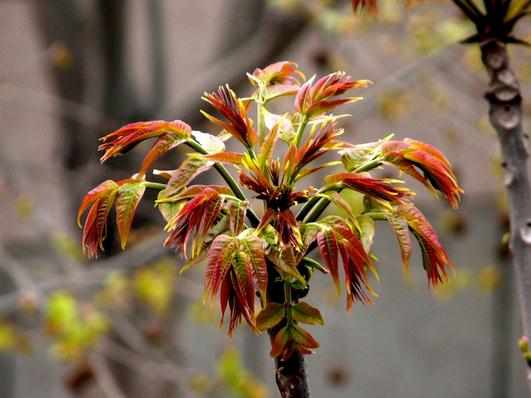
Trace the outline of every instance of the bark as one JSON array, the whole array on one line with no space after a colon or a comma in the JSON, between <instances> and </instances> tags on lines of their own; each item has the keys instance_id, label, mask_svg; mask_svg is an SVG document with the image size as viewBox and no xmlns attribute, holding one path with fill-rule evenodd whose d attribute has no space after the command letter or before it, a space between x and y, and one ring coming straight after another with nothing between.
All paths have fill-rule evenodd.
<instances>
[{"instance_id":1,"label":"bark","mask_svg":"<svg viewBox=\"0 0 531 398\"><path fill-rule=\"evenodd\" d=\"M497 39L489 39L480 44L483 63L488 73L490 80L485 96L489 104L489 113L490 121L497 133L501 146L504 171L504 184L507 191L510 209L511 239L511 249L516 277L517 292L519 298L524 335L531 338L531 200L527 160L529 156L526 141L529 137L523 132L522 121L522 100L520 88L516 77L509 65L509 59L506 46L503 42ZM527 375L528 385L531 393L531 367L527 364Z\"/></svg>"},{"instance_id":2,"label":"bark","mask_svg":"<svg viewBox=\"0 0 531 398\"><path fill-rule=\"evenodd\" d=\"M304 356L296 351L288 360L284 361L279 357L274 359L275 367L275 378L278 389L282 398L311 398L310 391ZM283 283L277 281L278 274L274 269L274 265L268 262L269 281L268 282L268 301L283 303L285 302L284 293L284 287ZM269 336L272 343L278 331L285 326L285 322L282 322L268 331Z\"/></svg>"}]
</instances>

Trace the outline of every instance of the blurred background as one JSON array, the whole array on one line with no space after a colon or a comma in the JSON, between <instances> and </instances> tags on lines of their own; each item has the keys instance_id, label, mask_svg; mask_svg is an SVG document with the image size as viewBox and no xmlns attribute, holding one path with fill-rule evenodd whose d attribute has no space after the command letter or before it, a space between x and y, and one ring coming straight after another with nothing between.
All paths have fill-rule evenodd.
<instances>
[{"instance_id":1,"label":"blurred background","mask_svg":"<svg viewBox=\"0 0 531 398\"><path fill-rule=\"evenodd\" d=\"M310 329L322 347L307 359L314 397L524 397L526 389L523 361L516 344L521 328L506 244L508 217L500 179L498 144L488 119L483 93L488 82L476 47L457 44L473 30L449 2L432 0L408 11L394 0L381 1L381 17L353 16L349 1L315 0L0 0L0 16L0 250L0 397L275 397L274 368L266 335L254 336L242 326L231 341L217 329L218 309L202 306L201 266L179 275L180 258L161 249L163 220L147 199L140 208L128 251L119 254L110 226L106 256L90 263L83 257L75 215L82 196L103 179L130 177L145 147L100 167L97 138L130 121L182 119L201 131L217 132L200 114L202 93L228 82L241 97L251 92L244 73L278 60L293 60L309 77L343 69L355 79L370 79L375 83L361 94L366 100L343 108L354 116L343 122L349 142L372 142L393 132L397 138L414 137L439 147L454 165L465 193L460 211L452 211L411 182L418 192L417 203L437 228L457 271L446 286L430 294L417 252L408 277L402 275L399 250L391 231L385 224L378 228L375 249L381 281L375 288L379 296L373 306L356 305L348 315L327 278L314 278L307 301L320 307L327 325ZM512 65L522 85L526 119L523 126L529 131L531 84L531 52L523 46L511 47ZM177 168L183 153L178 151L160 160L158 169ZM531 40L530 22L521 24L519 36Z\"/></svg>"}]
</instances>

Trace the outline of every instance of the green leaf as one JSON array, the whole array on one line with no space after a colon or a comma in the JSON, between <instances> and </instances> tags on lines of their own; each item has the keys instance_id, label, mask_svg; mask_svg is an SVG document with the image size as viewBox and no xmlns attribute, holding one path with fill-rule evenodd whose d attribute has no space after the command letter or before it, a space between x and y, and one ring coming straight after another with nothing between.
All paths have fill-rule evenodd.
<instances>
[{"instance_id":1,"label":"green leaf","mask_svg":"<svg viewBox=\"0 0 531 398\"><path fill-rule=\"evenodd\" d=\"M145 181L137 181L123 184L118 191L115 202L116 222L119 236L122 250L125 249L126 244L131 228L133 218L137 207L145 191L146 187Z\"/></svg>"},{"instance_id":2,"label":"green leaf","mask_svg":"<svg viewBox=\"0 0 531 398\"><path fill-rule=\"evenodd\" d=\"M360 237L364 250L368 253L370 252L372 245L375 232L375 225L374 221L370 216L366 215L362 215L357 218L360 232Z\"/></svg>"},{"instance_id":3,"label":"green leaf","mask_svg":"<svg viewBox=\"0 0 531 398\"><path fill-rule=\"evenodd\" d=\"M330 271L318 262L316 260L306 257L305 256L302 260L302 264L304 265L318 270L324 274L328 274Z\"/></svg>"},{"instance_id":4,"label":"green leaf","mask_svg":"<svg viewBox=\"0 0 531 398\"><path fill-rule=\"evenodd\" d=\"M286 347L290 340L290 334L288 330L287 326L286 326L279 330L274 339L272 344L272 348L270 352L270 357L277 357L281 355L286 349Z\"/></svg>"},{"instance_id":5,"label":"green leaf","mask_svg":"<svg viewBox=\"0 0 531 398\"><path fill-rule=\"evenodd\" d=\"M270 302L258 315L256 319L256 325L258 330L263 331L270 329L280 323L285 316L285 307L283 304L272 302Z\"/></svg>"},{"instance_id":6,"label":"green leaf","mask_svg":"<svg viewBox=\"0 0 531 398\"><path fill-rule=\"evenodd\" d=\"M409 231L408 220L396 213L392 213L387 216L387 218L397 238L399 245L401 253L402 260L404 273L407 274L409 266L409 262L412 251L411 239Z\"/></svg>"},{"instance_id":7,"label":"green leaf","mask_svg":"<svg viewBox=\"0 0 531 398\"><path fill-rule=\"evenodd\" d=\"M300 302L290 307L292 318L297 321L302 323L316 325L323 325L324 321L318 309L312 306L305 302Z\"/></svg>"},{"instance_id":8,"label":"green leaf","mask_svg":"<svg viewBox=\"0 0 531 398\"><path fill-rule=\"evenodd\" d=\"M159 192L156 204L157 207L166 222L168 222L174 218L178 214L182 208L186 204L186 200L182 199L183 200L169 201L164 201L164 190Z\"/></svg>"}]
</instances>

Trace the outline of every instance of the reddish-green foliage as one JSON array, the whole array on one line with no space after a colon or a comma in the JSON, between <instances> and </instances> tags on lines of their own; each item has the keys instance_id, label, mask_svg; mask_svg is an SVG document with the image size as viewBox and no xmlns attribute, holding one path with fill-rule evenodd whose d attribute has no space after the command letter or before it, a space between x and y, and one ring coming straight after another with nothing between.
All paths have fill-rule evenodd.
<instances>
[{"instance_id":1,"label":"reddish-green foliage","mask_svg":"<svg viewBox=\"0 0 531 398\"><path fill-rule=\"evenodd\" d=\"M332 73L314 82L314 77L307 80L293 62L278 62L247 75L255 89L251 98L241 100L227 85L204 95L203 99L222 115L220 119L203 112L208 119L223 129L218 137L196 131L182 121L132 123L105 137L100 149L105 151L102 161L125 152L141 141L152 138L157 139L143 161L138 174L127 180L104 182L87 194L79 210L78 219L88 210L84 226L83 247L94 257L104 238L107 218L114 203L119 236L123 248L126 243L135 210L146 188L160 190L156 204L167 222L166 229L169 233L165 245L177 251L189 261L183 268L196 264L205 255L204 298L213 301L219 298L222 313L221 326L227 307L230 313L228 330L229 336L243 319L254 332L269 330L275 334L270 355L286 359L296 351L307 355L320 345L300 324L324 324L320 311L306 302L296 300L298 290L306 291L314 269L328 273L340 294L342 274L348 310L354 302L371 303L376 294L371 287L371 278L378 278L371 250L375 220L387 220L396 233L406 271L412 251L410 231L419 243L429 285L434 286L445 281L447 268L452 266L434 230L419 210L412 204L413 192L402 185L403 180L373 177L370 173L373 169L391 166L418 180L434 193L440 192L453 208L457 207L461 191L448 161L438 150L423 142L407 139L401 141L386 139L367 144L353 145L340 140L343 131L331 111L344 104L356 101L361 97L341 96L350 90L367 87L368 80L354 80L343 72ZM146 174L158 157L182 143L194 149L175 170L154 173L166 182L146 182ZM190 185L195 177L213 167L225 178L226 185ZM266 106L277 97L294 95L293 110L281 115L272 114ZM336 169L325 178L320 188L302 184L303 179L324 168ZM341 195L341 190L352 190L365 197L363 210L355 210ZM242 152L225 151L224 139L236 138L245 147ZM346 213L346 218L335 215L321 216L330 202ZM322 156L331 153L339 160L317 163ZM325 266L309 256L317 247ZM255 295L258 291L263 310L256 315ZM373 9L375 2L353 2L355 7L363 5ZM238 177L234 179L224 166L233 167ZM257 119L255 124L249 115L255 108ZM247 197L242 188L252 192Z\"/></svg>"}]
</instances>

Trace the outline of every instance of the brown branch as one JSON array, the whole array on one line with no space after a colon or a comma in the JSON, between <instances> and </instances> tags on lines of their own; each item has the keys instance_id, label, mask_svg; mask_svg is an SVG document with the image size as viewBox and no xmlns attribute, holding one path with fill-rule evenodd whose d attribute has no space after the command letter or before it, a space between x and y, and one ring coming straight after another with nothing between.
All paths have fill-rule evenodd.
<instances>
[{"instance_id":1,"label":"brown branch","mask_svg":"<svg viewBox=\"0 0 531 398\"><path fill-rule=\"evenodd\" d=\"M153 361L149 360L144 356L115 343L111 340L104 337L99 344L98 351L108 359L127 367L132 370L149 379L162 380L173 383L177 383L186 385L188 381L193 374L197 374L197 371L181 367L173 363L166 361Z\"/></svg>"},{"instance_id":2,"label":"brown branch","mask_svg":"<svg viewBox=\"0 0 531 398\"><path fill-rule=\"evenodd\" d=\"M92 263L84 270L71 274L54 276L35 283L34 287L37 292L44 297L55 290L65 288L75 290L91 288L99 286L104 279L111 273L117 271L131 271L151 263L170 253L162 245L164 232L151 238L129 250L115 256ZM18 310L17 303L27 294L23 289L18 291L0 296L0 314L13 312ZM199 299L202 286L188 279L180 277L177 282L177 293L189 299Z\"/></svg>"},{"instance_id":3,"label":"brown branch","mask_svg":"<svg viewBox=\"0 0 531 398\"><path fill-rule=\"evenodd\" d=\"M531 338L531 193L528 175L528 152L526 139L529 137L524 133L522 125L522 99L519 84L515 75L510 67L508 54L506 46L500 39L490 39L480 44L482 60L490 78L489 85L485 95L489 105L489 113L490 121L497 133L501 146L504 171L504 184L509 198L511 232L511 248L516 276L517 289L520 305L524 334L527 338ZM531 393L531 367L528 362L527 371L528 385Z\"/></svg>"},{"instance_id":4,"label":"brown branch","mask_svg":"<svg viewBox=\"0 0 531 398\"><path fill-rule=\"evenodd\" d=\"M111 398L125 398L125 396L118 386L105 358L100 354L95 352L91 352L88 359L91 369L94 373L96 381L102 391L106 397Z\"/></svg>"}]
</instances>

